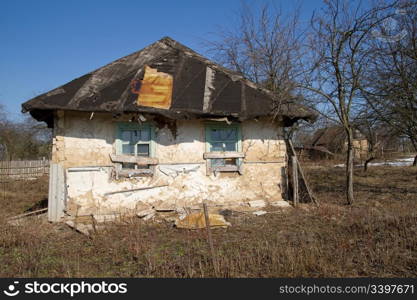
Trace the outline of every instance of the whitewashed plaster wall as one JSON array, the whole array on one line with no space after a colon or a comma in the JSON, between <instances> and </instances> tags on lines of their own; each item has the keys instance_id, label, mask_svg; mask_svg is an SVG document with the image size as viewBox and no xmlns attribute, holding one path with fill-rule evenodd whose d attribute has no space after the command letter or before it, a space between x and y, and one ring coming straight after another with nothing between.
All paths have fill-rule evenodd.
<instances>
[{"instance_id":1,"label":"whitewashed plaster wall","mask_svg":"<svg viewBox=\"0 0 417 300\"><path fill-rule=\"evenodd\" d=\"M52 161L62 165L66 171L67 199L67 213L81 215L92 214L125 213L137 209L145 204L176 208L195 205L204 200L215 205L231 205L258 199L273 201L282 200L282 170L285 165L285 143L282 137L282 126L269 120L247 121L242 123L242 149L245 154L242 175L235 173L206 174L206 161L202 158L205 151L205 129L203 120L181 120L176 122L176 138L167 126L157 129L155 156L160 160L153 177L141 177L133 179L113 179L112 174L113 165L110 159L110 154L115 153L115 139L117 122L130 120L132 116L126 115L114 119L111 114L99 113L94 114L74 112L58 112L55 124ZM130 189L163 186L151 189L107 195L109 193ZM88 171L75 171L74 167L101 167ZM152 116L145 116L151 122Z\"/></svg>"}]
</instances>

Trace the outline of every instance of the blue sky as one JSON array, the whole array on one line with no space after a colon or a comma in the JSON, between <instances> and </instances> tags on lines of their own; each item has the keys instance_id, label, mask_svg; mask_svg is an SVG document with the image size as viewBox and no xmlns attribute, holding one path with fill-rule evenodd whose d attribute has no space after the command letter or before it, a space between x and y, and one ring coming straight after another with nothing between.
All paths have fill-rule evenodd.
<instances>
[{"instance_id":1,"label":"blue sky","mask_svg":"<svg viewBox=\"0 0 417 300\"><path fill-rule=\"evenodd\" d=\"M210 39L210 33L215 32L218 26L232 26L241 2L240 0L179 0L173 1L149 0L145 1L133 0L103 0L99 1L87 0L80 1L76 0L0 0L0 103L4 105L11 119L21 118L21 103L37 95L50 90L112 61L140 49L164 36L169 36L203 54L204 50L201 42L205 39ZM313 10L319 8L323 3L319 0L299 0L302 7L302 19L308 21ZM296 5L296 1L269 0L286 10L290 10ZM246 1L252 5L259 5L263 1Z\"/></svg>"}]
</instances>

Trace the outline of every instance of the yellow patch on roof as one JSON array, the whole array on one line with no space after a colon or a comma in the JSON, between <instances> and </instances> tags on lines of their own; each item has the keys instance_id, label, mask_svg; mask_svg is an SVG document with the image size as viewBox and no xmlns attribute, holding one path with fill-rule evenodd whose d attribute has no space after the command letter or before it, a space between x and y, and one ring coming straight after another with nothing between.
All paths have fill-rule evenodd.
<instances>
[{"instance_id":1,"label":"yellow patch on roof","mask_svg":"<svg viewBox=\"0 0 417 300\"><path fill-rule=\"evenodd\" d=\"M140 89L138 93L137 105L152 107L156 108L169 109L171 105L172 97L173 80L173 76L169 74L157 71L157 69L154 69L148 66L145 66L145 71L143 80L142 80Z\"/></svg>"}]
</instances>

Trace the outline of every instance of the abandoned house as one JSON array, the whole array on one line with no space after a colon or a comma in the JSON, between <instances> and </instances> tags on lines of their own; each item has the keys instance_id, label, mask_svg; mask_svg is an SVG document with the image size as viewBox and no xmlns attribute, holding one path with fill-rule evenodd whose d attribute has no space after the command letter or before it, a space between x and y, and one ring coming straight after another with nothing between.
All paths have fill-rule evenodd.
<instances>
[{"instance_id":1,"label":"abandoned house","mask_svg":"<svg viewBox=\"0 0 417 300\"><path fill-rule=\"evenodd\" d=\"M211 205L238 205L253 200L278 201L283 200L284 184L282 179L286 165L286 146L283 136L283 128L301 119L310 121L315 119L315 113L301 105L290 101L277 104L272 94L237 74L214 63L175 41L166 37L139 51L122 58L22 104L23 112L29 112L36 120L46 122L53 130L53 142L49 192L48 215L50 221L58 221L64 216L101 215L127 213L149 206L162 210L167 210L198 205L204 200Z\"/></svg>"},{"instance_id":2,"label":"abandoned house","mask_svg":"<svg viewBox=\"0 0 417 300\"><path fill-rule=\"evenodd\" d=\"M310 141L306 143L301 147L297 147L297 151L300 156L306 156L311 159L328 159L333 158L335 154L345 153L347 150L347 138L344 129L340 126L328 126L330 127L321 128L315 131ZM368 141L364 135L359 130L355 129L353 133L353 141L354 159L359 161L366 159L368 152Z\"/></svg>"}]
</instances>

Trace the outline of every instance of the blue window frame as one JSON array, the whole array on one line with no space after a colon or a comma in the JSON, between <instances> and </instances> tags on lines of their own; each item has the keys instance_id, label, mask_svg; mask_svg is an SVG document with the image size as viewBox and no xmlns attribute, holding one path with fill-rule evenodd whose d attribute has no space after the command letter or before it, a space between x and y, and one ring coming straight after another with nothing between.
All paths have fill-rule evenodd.
<instances>
[{"instance_id":1,"label":"blue window frame","mask_svg":"<svg viewBox=\"0 0 417 300\"><path fill-rule=\"evenodd\" d=\"M240 124L233 124L229 125L225 124L206 124L206 152L241 152L241 135ZM211 168L221 167L226 166L238 166L241 164L241 160L237 158L231 158L227 159L221 158L216 158L214 159L210 159L210 164Z\"/></svg>"},{"instance_id":2,"label":"blue window frame","mask_svg":"<svg viewBox=\"0 0 417 300\"><path fill-rule=\"evenodd\" d=\"M116 155L129 155L136 156L155 157L155 143L154 138L155 134L154 127L149 124L127 123L117 123L116 144ZM126 168L134 168L129 164L124 164L123 167Z\"/></svg>"}]
</instances>

